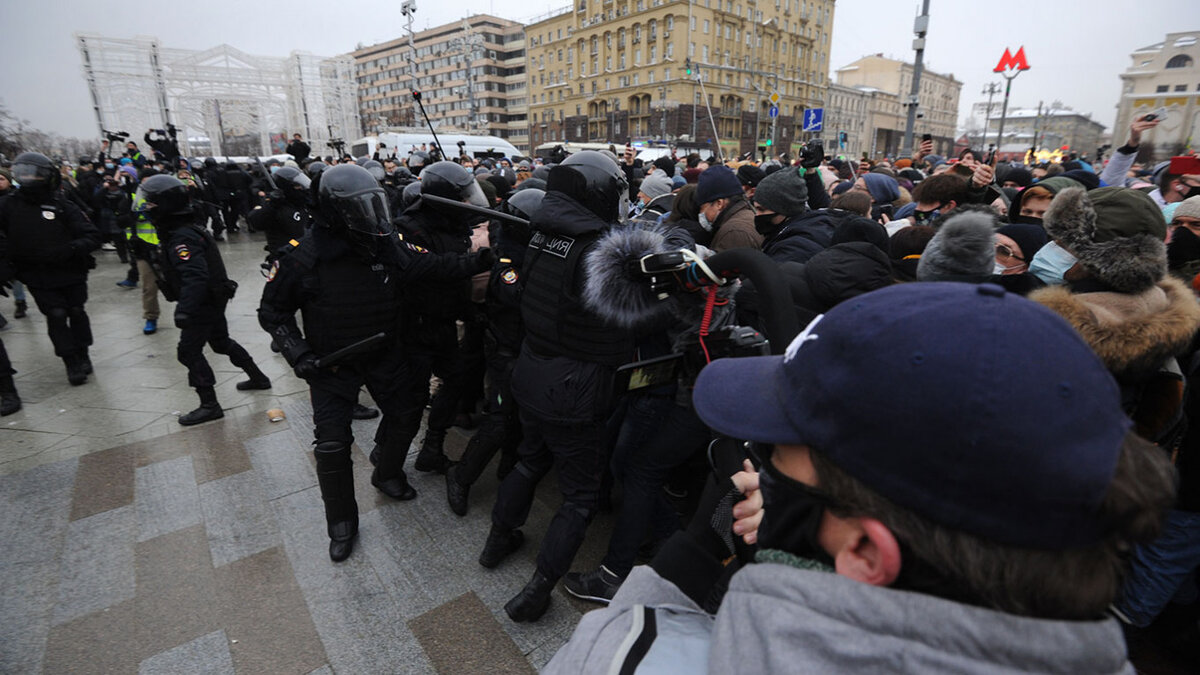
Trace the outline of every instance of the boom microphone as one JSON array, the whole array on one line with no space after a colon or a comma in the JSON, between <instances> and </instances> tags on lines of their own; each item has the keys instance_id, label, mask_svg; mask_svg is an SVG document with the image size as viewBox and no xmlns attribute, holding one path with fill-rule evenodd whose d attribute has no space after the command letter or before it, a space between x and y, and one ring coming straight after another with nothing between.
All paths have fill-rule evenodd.
<instances>
[{"instance_id":1,"label":"boom microphone","mask_svg":"<svg viewBox=\"0 0 1200 675\"><path fill-rule=\"evenodd\" d=\"M669 252L678 248L669 246L666 231L658 225L634 223L613 228L599 239L584 261L586 276L583 292L583 303L605 321L627 328L638 326L664 317L670 313L669 303L664 303L638 265L644 256Z\"/></svg>"}]
</instances>

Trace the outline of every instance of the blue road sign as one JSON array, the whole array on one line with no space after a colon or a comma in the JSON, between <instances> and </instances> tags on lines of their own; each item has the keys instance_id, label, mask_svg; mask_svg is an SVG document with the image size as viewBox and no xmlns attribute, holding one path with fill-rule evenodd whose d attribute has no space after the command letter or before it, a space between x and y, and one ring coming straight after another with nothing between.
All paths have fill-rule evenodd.
<instances>
[{"instance_id":1,"label":"blue road sign","mask_svg":"<svg viewBox=\"0 0 1200 675\"><path fill-rule=\"evenodd\" d=\"M771 106L769 110L769 118L776 118L779 113L779 108L776 106Z\"/></svg>"},{"instance_id":2,"label":"blue road sign","mask_svg":"<svg viewBox=\"0 0 1200 675\"><path fill-rule=\"evenodd\" d=\"M809 109L804 112L804 123L802 127L802 131L807 132L819 132L823 131L823 108L817 108L813 109Z\"/></svg>"}]
</instances>

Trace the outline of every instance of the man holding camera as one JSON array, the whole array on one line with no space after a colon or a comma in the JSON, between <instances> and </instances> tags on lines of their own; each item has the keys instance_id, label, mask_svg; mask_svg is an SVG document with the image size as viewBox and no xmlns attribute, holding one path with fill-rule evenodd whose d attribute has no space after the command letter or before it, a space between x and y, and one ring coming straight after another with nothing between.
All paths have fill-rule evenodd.
<instances>
[{"instance_id":1,"label":"man holding camera","mask_svg":"<svg viewBox=\"0 0 1200 675\"><path fill-rule=\"evenodd\" d=\"M168 124L166 129L148 130L144 136L144 140L147 144L161 159L169 164L174 165L176 160L181 156L176 139L177 130L173 124ZM152 131L158 137L151 137Z\"/></svg>"},{"instance_id":2,"label":"man holding camera","mask_svg":"<svg viewBox=\"0 0 1200 675\"><path fill-rule=\"evenodd\" d=\"M1166 455L1132 432L1115 382L1082 338L1060 316L996 286L942 282L901 284L857 297L813 321L780 356L715 360L700 374L693 399L700 417L719 432L758 443L761 473L746 471L710 488L720 494L734 487L746 497L721 519L705 512L667 544L649 567L636 568L607 609L587 614L544 673L580 673L667 669L676 672L1132 672L1119 626L1104 614L1119 589L1128 546L1153 536L1173 498L1173 473ZM728 518L735 518L732 532L759 546L754 561L733 576L713 615L708 613L730 552ZM996 364L1019 377L995 378ZM899 389L922 392L920 396L896 396Z\"/></svg>"},{"instance_id":3,"label":"man holding camera","mask_svg":"<svg viewBox=\"0 0 1200 675\"><path fill-rule=\"evenodd\" d=\"M286 148L285 152L292 155L297 163L303 165L304 161L308 158L311 152L310 146L302 140L302 134L295 133L292 140Z\"/></svg>"}]
</instances>

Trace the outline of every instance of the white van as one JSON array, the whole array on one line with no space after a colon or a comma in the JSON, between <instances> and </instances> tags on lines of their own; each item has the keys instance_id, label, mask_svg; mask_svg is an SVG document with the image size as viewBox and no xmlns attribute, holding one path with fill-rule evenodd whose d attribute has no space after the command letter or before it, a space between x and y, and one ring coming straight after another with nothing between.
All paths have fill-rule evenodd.
<instances>
[{"instance_id":1,"label":"white van","mask_svg":"<svg viewBox=\"0 0 1200 675\"><path fill-rule=\"evenodd\" d=\"M491 158L522 156L521 152L509 142L496 136L486 136L438 133L437 139L445 150L445 154L452 157L460 154L458 143L462 141L461 152L476 158ZM381 158L395 155L400 158L406 158L414 147L419 148L424 144L430 148L435 142L432 133L392 133L386 132L377 136L369 136L354 141L350 147L350 154L355 157L367 156L372 157L381 143L387 146L380 154Z\"/></svg>"}]
</instances>

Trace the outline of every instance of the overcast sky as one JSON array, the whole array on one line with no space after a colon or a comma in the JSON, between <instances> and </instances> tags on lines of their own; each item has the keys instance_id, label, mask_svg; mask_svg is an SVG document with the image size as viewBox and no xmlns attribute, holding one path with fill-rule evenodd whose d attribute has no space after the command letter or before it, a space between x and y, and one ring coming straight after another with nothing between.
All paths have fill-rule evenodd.
<instances>
[{"instance_id":1,"label":"overcast sky","mask_svg":"<svg viewBox=\"0 0 1200 675\"><path fill-rule=\"evenodd\" d=\"M328 56L402 35L405 27L398 0L293 0L287 3L222 0L183 2L48 0L44 2L4 3L6 64L0 70L0 100L14 113L38 128L71 136L92 137L97 131L72 34L78 31L113 37L156 36L165 48L205 49L224 42L254 55L283 56L296 49ZM1039 100L1057 100L1111 127L1119 91L1118 74L1126 68L1132 50L1162 41L1169 31L1200 30L1200 0L1067 0L1033 2L984 0L932 0L926 63L933 71L952 74L964 84L960 101L960 122L989 80L1003 81L991 72L1006 47L1025 46L1031 69L1014 80L1011 105L1035 107ZM911 60L912 20L921 4L916 0L837 0L830 65L835 69L871 52ZM567 4L559 0L462 0L454 3L417 0L417 30L456 20L468 13L488 13L522 21Z\"/></svg>"}]
</instances>

